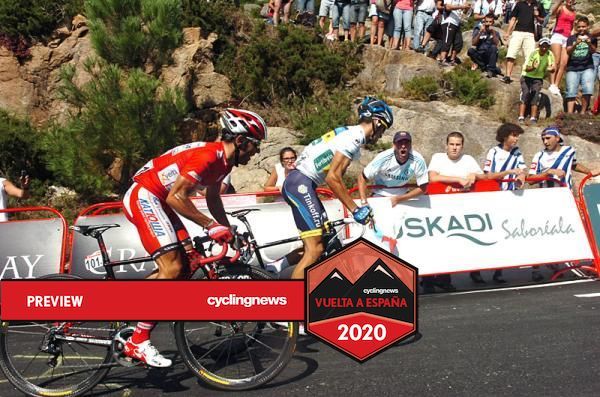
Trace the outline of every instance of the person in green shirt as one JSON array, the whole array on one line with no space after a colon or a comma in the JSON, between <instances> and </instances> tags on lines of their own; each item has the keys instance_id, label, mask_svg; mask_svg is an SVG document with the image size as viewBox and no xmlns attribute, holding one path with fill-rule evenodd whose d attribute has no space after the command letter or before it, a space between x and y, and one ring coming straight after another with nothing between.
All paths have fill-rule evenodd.
<instances>
[{"instance_id":1,"label":"person in green shirt","mask_svg":"<svg viewBox=\"0 0 600 397\"><path fill-rule=\"evenodd\" d=\"M550 39L544 37L539 40L538 47L534 52L532 52L525 63L521 77L521 90L518 121L522 124L525 120L525 114L527 109L527 105L531 104L530 119L530 123L536 123L539 113L538 107L541 99L541 90L543 86L543 81L547 73L551 73L555 70L555 60L550 48ZM550 78L552 79L552 73Z\"/></svg>"}]
</instances>

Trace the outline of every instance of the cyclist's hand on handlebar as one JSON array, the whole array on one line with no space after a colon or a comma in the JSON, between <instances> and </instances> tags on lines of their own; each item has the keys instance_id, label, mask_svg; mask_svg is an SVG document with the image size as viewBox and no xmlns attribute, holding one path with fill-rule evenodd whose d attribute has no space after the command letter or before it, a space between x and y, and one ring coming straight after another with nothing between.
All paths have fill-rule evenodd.
<instances>
[{"instance_id":1,"label":"cyclist's hand on handlebar","mask_svg":"<svg viewBox=\"0 0 600 397\"><path fill-rule=\"evenodd\" d=\"M207 228L207 232L209 237L213 240L220 244L226 243L232 241L233 237L233 233L229 227L222 225L216 222L212 222Z\"/></svg>"},{"instance_id":2,"label":"cyclist's hand on handlebar","mask_svg":"<svg viewBox=\"0 0 600 397\"><path fill-rule=\"evenodd\" d=\"M365 225L370 222L373 218L372 208L368 205L367 205L356 208L353 212L353 217L355 221L361 224Z\"/></svg>"}]
</instances>

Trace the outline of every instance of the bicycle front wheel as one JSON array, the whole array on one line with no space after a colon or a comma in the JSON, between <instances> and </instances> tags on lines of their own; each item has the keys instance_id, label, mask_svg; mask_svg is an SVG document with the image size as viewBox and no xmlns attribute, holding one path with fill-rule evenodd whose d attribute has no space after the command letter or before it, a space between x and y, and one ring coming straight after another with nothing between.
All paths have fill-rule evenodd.
<instances>
[{"instance_id":1,"label":"bicycle front wheel","mask_svg":"<svg viewBox=\"0 0 600 397\"><path fill-rule=\"evenodd\" d=\"M292 358L295 349L299 324L295 322L289 322L286 327L275 326L265 322L213 322L175 322L174 330L177 346L185 363L199 379L208 385L223 390L245 390L258 387L270 381L282 371ZM239 279L270 280L274 277L260 269L248 266L219 266L217 272L220 279Z\"/></svg>"},{"instance_id":2,"label":"bicycle front wheel","mask_svg":"<svg viewBox=\"0 0 600 397\"><path fill-rule=\"evenodd\" d=\"M43 322L2 322L0 326L0 368L10 383L20 391L31 396L78 396L89 390L101 381L110 369L112 357L111 342L117 326L113 323L45 321ZM79 279L79 277L61 274L42 277L46 279L61 280Z\"/></svg>"}]
</instances>

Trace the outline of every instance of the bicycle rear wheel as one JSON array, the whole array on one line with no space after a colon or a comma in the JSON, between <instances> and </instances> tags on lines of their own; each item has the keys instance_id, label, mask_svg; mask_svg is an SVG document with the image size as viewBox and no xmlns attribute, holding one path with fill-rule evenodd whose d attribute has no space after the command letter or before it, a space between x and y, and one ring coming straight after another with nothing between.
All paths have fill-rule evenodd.
<instances>
[{"instance_id":1,"label":"bicycle rear wheel","mask_svg":"<svg viewBox=\"0 0 600 397\"><path fill-rule=\"evenodd\" d=\"M89 390L101 381L110 369L112 358L111 342L116 329L116 323L69 322L59 321L25 322L2 322L0 326L0 368L10 383L20 391L31 396L78 396ZM79 277L61 274L42 277L45 279L60 280L79 279Z\"/></svg>"},{"instance_id":2,"label":"bicycle rear wheel","mask_svg":"<svg viewBox=\"0 0 600 397\"><path fill-rule=\"evenodd\" d=\"M185 363L200 380L212 387L224 390L245 390L255 388L268 382L280 373L290 361L294 353L298 332L298 322L289 322L287 328L275 327L265 322L179 322L175 323L174 330L177 346ZM239 279L270 280L274 277L258 268L243 266L220 266L216 269L220 279ZM195 278L201 278L197 273Z\"/></svg>"}]
</instances>

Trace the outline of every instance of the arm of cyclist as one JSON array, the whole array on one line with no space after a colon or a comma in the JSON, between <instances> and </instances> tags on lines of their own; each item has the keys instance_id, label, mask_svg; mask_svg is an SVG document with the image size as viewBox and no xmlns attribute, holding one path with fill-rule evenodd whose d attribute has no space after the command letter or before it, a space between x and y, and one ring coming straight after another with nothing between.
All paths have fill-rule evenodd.
<instances>
[{"instance_id":1,"label":"arm of cyclist","mask_svg":"<svg viewBox=\"0 0 600 397\"><path fill-rule=\"evenodd\" d=\"M188 219L205 228L207 228L213 220L200 212L191 201L189 198L194 190L194 184L188 180L180 176L179 175L166 199L167 204L178 213Z\"/></svg>"},{"instance_id":2,"label":"arm of cyclist","mask_svg":"<svg viewBox=\"0 0 600 397\"><path fill-rule=\"evenodd\" d=\"M343 176L351 163L351 159L345 156L340 152L336 152L332 161L327 175L325 181L335 195L350 212L354 212L358 207L354 202L354 201L349 194L343 182Z\"/></svg>"},{"instance_id":3,"label":"arm of cyclist","mask_svg":"<svg viewBox=\"0 0 600 397\"><path fill-rule=\"evenodd\" d=\"M368 178L365 177L363 172L361 172L358 178L358 189L361 202L362 203L367 204L367 194Z\"/></svg>"}]
</instances>

